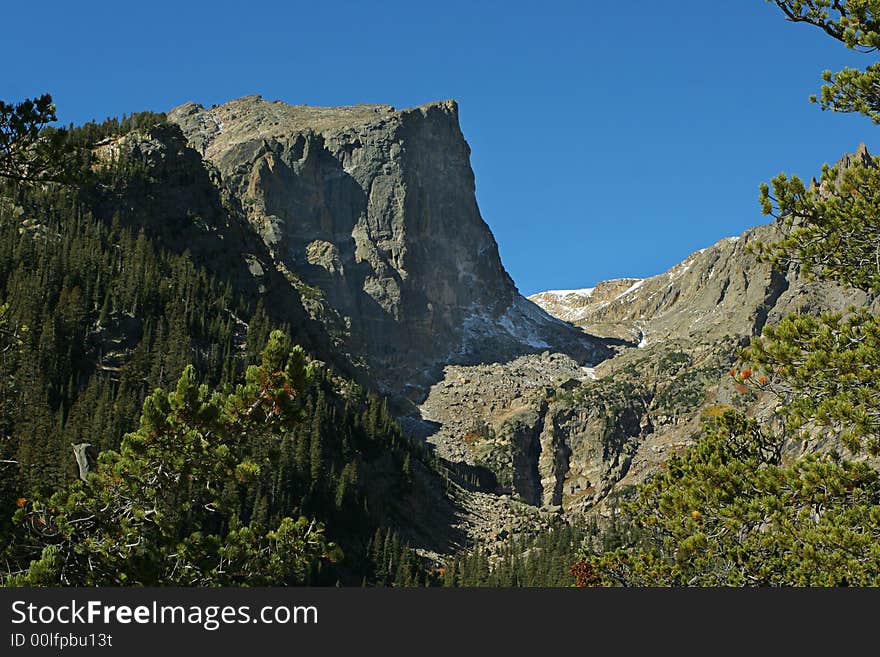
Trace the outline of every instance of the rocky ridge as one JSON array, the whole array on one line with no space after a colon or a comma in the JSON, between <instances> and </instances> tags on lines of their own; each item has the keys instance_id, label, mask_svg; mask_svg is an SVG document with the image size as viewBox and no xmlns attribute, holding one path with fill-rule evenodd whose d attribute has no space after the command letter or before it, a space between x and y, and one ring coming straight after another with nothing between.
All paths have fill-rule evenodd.
<instances>
[{"instance_id":1,"label":"rocky ridge","mask_svg":"<svg viewBox=\"0 0 880 657\"><path fill-rule=\"evenodd\" d=\"M568 509L586 510L656 471L672 452L685 449L699 432L700 415L731 404L772 421L776 400L734 383L726 370L735 363L738 350L769 323L776 323L789 313L816 314L868 303L864 293L805 279L795 264L780 272L757 260L748 247L759 241L770 242L781 237L777 224L755 227L738 236L726 238L693 254L663 274L644 279L628 279L597 284L591 294L540 293L530 299L592 333L626 339L629 345L593 370L595 380L567 394L557 394L549 412L555 438L569 453L562 489L562 504Z\"/></svg>"},{"instance_id":2,"label":"rocky ridge","mask_svg":"<svg viewBox=\"0 0 880 657\"><path fill-rule=\"evenodd\" d=\"M269 253L272 265L295 286L312 318L325 326L336 347L390 394L419 397L445 363L501 361L555 346L584 361L602 358L603 344L557 320L521 296L501 263L497 245L476 204L474 176L469 163L470 149L459 128L457 103L447 100L400 111L384 104L331 108L290 105L250 96L207 109L191 101L171 111L168 117L182 129L191 147L219 172L224 189L240 203L244 216Z\"/></svg>"},{"instance_id":3,"label":"rocky ridge","mask_svg":"<svg viewBox=\"0 0 880 657\"><path fill-rule=\"evenodd\" d=\"M539 293L529 298L549 311L597 335L613 335L624 338L642 348L653 342L681 339L702 342L727 338L735 339L759 333L767 321L775 322L788 312L808 312L825 308L842 308L849 304L864 302L864 296L832 285L811 283L801 277L796 266L781 273L758 261L748 247L759 241L772 241L780 236L775 223L750 229L740 236L726 238L689 256L666 272L646 279L628 279L598 283L589 295L562 295L558 292Z\"/></svg>"}]
</instances>

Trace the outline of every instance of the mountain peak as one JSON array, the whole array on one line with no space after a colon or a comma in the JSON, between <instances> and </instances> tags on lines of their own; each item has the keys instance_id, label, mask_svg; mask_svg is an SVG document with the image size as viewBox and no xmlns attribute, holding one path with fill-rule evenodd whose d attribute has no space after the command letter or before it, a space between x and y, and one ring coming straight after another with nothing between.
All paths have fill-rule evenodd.
<instances>
[{"instance_id":1,"label":"mountain peak","mask_svg":"<svg viewBox=\"0 0 880 657\"><path fill-rule=\"evenodd\" d=\"M521 297L502 264L495 239L477 208L470 150L458 123L458 104L453 100L436 101L399 111L390 105L357 105L342 107L295 105L251 95L207 109L196 103L186 103L171 111L168 118L180 126L190 145L218 170L224 183L285 275L296 280L318 320L327 325L346 352L362 355L369 368L392 387L415 381L449 359L504 358L565 343L581 358L591 358L600 348L596 341L551 317Z\"/></svg>"},{"instance_id":2,"label":"mountain peak","mask_svg":"<svg viewBox=\"0 0 880 657\"><path fill-rule=\"evenodd\" d=\"M835 163L835 167L839 169L845 169L857 163L867 166L874 167L873 158L864 142L861 142L854 153L846 153Z\"/></svg>"},{"instance_id":3,"label":"mountain peak","mask_svg":"<svg viewBox=\"0 0 880 657\"><path fill-rule=\"evenodd\" d=\"M434 101L413 107L399 110L388 104L359 104L347 106L319 106L304 104L291 104L278 100L268 101L256 93L228 101L222 104L206 108L201 104L191 101L182 104L169 111L169 118L191 133L199 127L204 134L235 133L242 140L258 135L275 137L306 130L327 134L379 124L389 121L400 120L415 114L426 116L436 110L457 120L458 106L455 100Z\"/></svg>"}]
</instances>

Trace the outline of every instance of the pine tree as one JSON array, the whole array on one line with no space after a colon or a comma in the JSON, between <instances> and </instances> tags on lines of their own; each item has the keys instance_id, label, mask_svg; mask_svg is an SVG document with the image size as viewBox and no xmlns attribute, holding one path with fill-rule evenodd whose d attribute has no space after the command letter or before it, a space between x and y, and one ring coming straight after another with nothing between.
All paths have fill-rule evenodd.
<instances>
[{"instance_id":1,"label":"pine tree","mask_svg":"<svg viewBox=\"0 0 880 657\"><path fill-rule=\"evenodd\" d=\"M789 21L806 23L818 27L828 35L844 44L847 48L862 52L872 52L880 48L880 6L875 0L845 0L833 2L826 0L773 0ZM829 71L823 72L823 79L827 84L823 85L819 96L810 97L813 102L819 102L823 110L860 113L872 119L875 124L880 123L880 96L875 92L880 84L880 64L874 63L863 70L847 67L836 73Z\"/></svg>"},{"instance_id":2,"label":"pine tree","mask_svg":"<svg viewBox=\"0 0 880 657\"><path fill-rule=\"evenodd\" d=\"M49 128L49 124L57 122L56 109L50 94L44 95L12 104L0 102L0 177L20 183L67 182L80 169L71 165L79 159L87 157L86 149L75 149L65 129Z\"/></svg>"},{"instance_id":3,"label":"pine tree","mask_svg":"<svg viewBox=\"0 0 880 657\"><path fill-rule=\"evenodd\" d=\"M48 585L153 584L210 585L303 583L315 560L329 557L336 548L325 540L322 526L304 519L281 518L273 531L266 531L270 503L266 496L256 491L252 519L246 522L238 516L235 495L222 483L226 472L232 471L243 485L259 481L260 470L249 454L250 444L241 438L259 431L266 425L265 409L286 406L261 395L260 389L246 386L225 398L197 384L193 367L187 366L172 393L158 390L145 401L139 430L126 436L119 452L102 451L96 471L89 475L88 490L78 480L48 497L30 499L17 513L17 521L29 538L18 545L24 574L12 577L12 584ZM292 419L282 415L272 419L270 425L282 425ZM272 376L269 371L255 370L252 377ZM286 395L283 384L271 394ZM249 413L249 409L260 409L260 416Z\"/></svg>"},{"instance_id":4,"label":"pine tree","mask_svg":"<svg viewBox=\"0 0 880 657\"><path fill-rule=\"evenodd\" d=\"M323 430L323 416L326 412L326 406L323 394L322 392L318 399L312 419L312 425L309 437L310 450L309 453L310 475L310 481L313 488L317 488L323 485L325 476L324 467Z\"/></svg>"}]
</instances>

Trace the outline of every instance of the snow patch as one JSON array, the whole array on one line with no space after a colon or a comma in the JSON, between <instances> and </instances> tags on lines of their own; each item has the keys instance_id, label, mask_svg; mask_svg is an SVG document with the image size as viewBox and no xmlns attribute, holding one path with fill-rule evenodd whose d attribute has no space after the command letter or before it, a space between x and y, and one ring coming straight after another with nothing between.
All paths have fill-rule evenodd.
<instances>
[{"instance_id":1,"label":"snow patch","mask_svg":"<svg viewBox=\"0 0 880 657\"><path fill-rule=\"evenodd\" d=\"M527 328L517 326L506 314L499 319L499 325L503 327L507 333L519 341L535 348L543 349L550 348L549 344L532 331Z\"/></svg>"},{"instance_id":2,"label":"snow patch","mask_svg":"<svg viewBox=\"0 0 880 657\"><path fill-rule=\"evenodd\" d=\"M494 318L482 308L472 306L463 321L463 341L458 351L458 355L465 355L472 345L488 338L505 337L536 349L546 350L552 347L542 336L552 324L567 325L562 321L550 315L538 306L523 299L516 299L499 318Z\"/></svg>"},{"instance_id":3,"label":"snow patch","mask_svg":"<svg viewBox=\"0 0 880 657\"><path fill-rule=\"evenodd\" d=\"M546 320L545 313L538 307L532 304L525 305L517 299L499 319L498 324L513 338L534 348L543 349L551 347L534 329L536 325ZM518 322L513 320L518 319L517 315L521 318L529 320L528 322Z\"/></svg>"},{"instance_id":4,"label":"snow patch","mask_svg":"<svg viewBox=\"0 0 880 657\"><path fill-rule=\"evenodd\" d=\"M637 346L639 349L643 349L648 346L647 333L641 325L637 325L640 335L640 341Z\"/></svg>"},{"instance_id":5,"label":"snow patch","mask_svg":"<svg viewBox=\"0 0 880 657\"><path fill-rule=\"evenodd\" d=\"M640 279L635 282L626 290L620 294L615 297L615 300L623 297L637 290L644 284L645 280L644 279Z\"/></svg>"},{"instance_id":6,"label":"snow patch","mask_svg":"<svg viewBox=\"0 0 880 657\"><path fill-rule=\"evenodd\" d=\"M595 287L586 288L569 290L549 290L543 293L544 294L559 298L563 298L572 295L587 298L591 296L595 290Z\"/></svg>"},{"instance_id":7,"label":"snow patch","mask_svg":"<svg viewBox=\"0 0 880 657\"><path fill-rule=\"evenodd\" d=\"M596 375L595 368L591 367L581 367L582 371L584 371L591 380L597 380L600 378Z\"/></svg>"}]
</instances>

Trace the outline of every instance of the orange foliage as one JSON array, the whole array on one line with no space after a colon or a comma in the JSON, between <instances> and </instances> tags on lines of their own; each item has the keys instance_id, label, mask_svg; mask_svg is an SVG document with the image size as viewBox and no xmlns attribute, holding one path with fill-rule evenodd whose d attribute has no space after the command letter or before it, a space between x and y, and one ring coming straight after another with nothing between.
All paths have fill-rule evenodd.
<instances>
[{"instance_id":1,"label":"orange foliage","mask_svg":"<svg viewBox=\"0 0 880 657\"><path fill-rule=\"evenodd\" d=\"M471 445L477 442L480 437L480 434L474 431L470 430L464 434L463 440L466 444Z\"/></svg>"},{"instance_id":2,"label":"orange foliage","mask_svg":"<svg viewBox=\"0 0 880 657\"><path fill-rule=\"evenodd\" d=\"M595 587L602 587L602 582L601 578L595 567L591 563L584 561L579 561L572 565L568 573L575 578L575 586L580 588Z\"/></svg>"}]
</instances>

